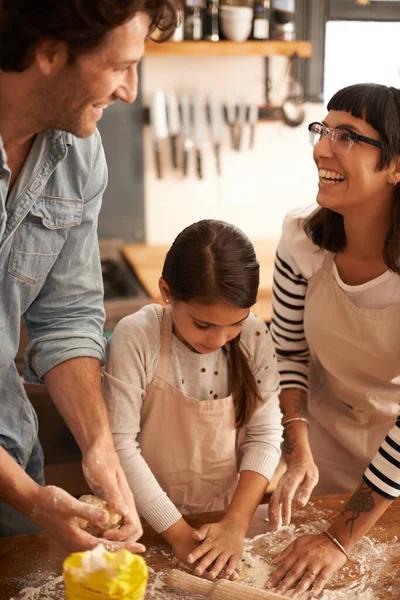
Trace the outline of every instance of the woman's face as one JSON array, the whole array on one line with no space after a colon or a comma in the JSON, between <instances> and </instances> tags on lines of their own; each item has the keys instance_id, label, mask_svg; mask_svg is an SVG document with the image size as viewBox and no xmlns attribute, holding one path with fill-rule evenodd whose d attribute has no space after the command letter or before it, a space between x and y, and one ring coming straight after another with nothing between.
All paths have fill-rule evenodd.
<instances>
[{"instance_id":1,"label":"woman's face","mask_svg":"<svg viewBox=\"0 0 400 600\"><path fill-rule=\"evenodd\" d=\"M241 332L244 322L249 314L249 308L237 308L231 305L223 303L218 303L210 305L201 304L193 301L189 302L177 302L170 298L174 327L174 331L178 338L196 352L203 354L214 352L222 347L228 342L237 336Z\"/></svg>"},{"instance_id":2,"label":"woman's face","mask_svg":"<svg viewBox=\"0 0 400 600\"><path fill-rule=\"evenodd\" d=\"M381 150L375 146L356 140L347 154L340 154L330 142L327 134L315 145L313 156L318 169L319 181L317 201L320 206L331 209L344 215L357 211L368 209L373 213L378 206L392 199L394 187L390 180L393 172L390 167L377 171ZM379 133L363 119L355 117L347 112L330 110L323 122L329 128L344 126L359 134L379 140Z\"/></svg>"}]
</instances>

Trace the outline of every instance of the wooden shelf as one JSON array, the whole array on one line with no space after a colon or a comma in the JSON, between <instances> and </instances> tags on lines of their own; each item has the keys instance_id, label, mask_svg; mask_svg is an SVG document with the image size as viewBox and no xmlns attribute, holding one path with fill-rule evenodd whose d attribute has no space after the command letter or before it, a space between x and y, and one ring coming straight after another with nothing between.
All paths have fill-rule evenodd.
<instances>
[{"instance_id":1,"label":"wooden shelf","mask_svg":"<svg viewBox=\"0 0 400 600\"><path fill-rule=\"evenodd\" d=\"M145 56L213 56L220 55L222 56L255 55L267 57L274 55L279 55L305 57L312 57L312 44L308 41L297 41L289 42L273 40L263 41L249 41L243 42L221 41L217 42L201 41L164 42L158 43L149 41L146 45L145 52Z\"/></svg>"}]
</instances>

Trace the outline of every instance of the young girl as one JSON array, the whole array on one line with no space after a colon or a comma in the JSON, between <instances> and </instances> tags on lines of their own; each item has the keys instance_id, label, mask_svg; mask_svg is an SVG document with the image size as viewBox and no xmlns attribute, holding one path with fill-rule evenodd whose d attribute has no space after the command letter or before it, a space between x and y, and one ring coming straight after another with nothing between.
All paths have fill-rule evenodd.
<instances>
[{"instance_id":1,"label":"young girl","mask_svg":"<svg viewBox=\"0 0 400 600\"><path fill-rule=\"evenodd\" d=\"M277 368L273 344L265 323L249 311L256 300L259 282L259 267L251 241L237 227L220 221L203 220L188 227L178 235L167 255L159 285L165 308L157 304L147 306L118 323L109 343L104 378L104 390L117 450L140 513L171 545L176 557L191 564L200 559L195 572L200 575L212 565L208 576L215 578L224 568L227 578L232 575L241 557L245 533L279 461L282 430L278 397L279 389ZM181 515L221 509L225 514L219 523L204 525L197 531L189 526Z\"/></svg>"}]
</instances>

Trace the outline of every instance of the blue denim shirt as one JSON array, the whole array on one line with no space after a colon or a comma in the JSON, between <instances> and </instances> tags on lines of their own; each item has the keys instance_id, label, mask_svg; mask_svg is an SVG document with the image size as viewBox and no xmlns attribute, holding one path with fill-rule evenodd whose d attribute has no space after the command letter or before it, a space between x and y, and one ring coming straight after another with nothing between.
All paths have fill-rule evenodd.
<instances>
[{"instance_id":1,"label":"blue denim shirt","mask_svg":"<svg viewBox=\"0 0 400 600\"><path fill-rule=\"evenodd\" d=\"M107 168L99 132L86 139L78 139L64 132L49 130L38 135L16 183L7 199L10 174L3 145L0 137L0 444L25 468L37 437L37 418L25 392L14 361L19 345L21 316L24 317L30 339L25 356L24 378L28 383L42 384L44 374L56 365L74 357L88 356L103 360L104 350L103 327L104 321L103 288L97 236L97 222L103 192L107 182Z\"/></svg>"}]
</instances>

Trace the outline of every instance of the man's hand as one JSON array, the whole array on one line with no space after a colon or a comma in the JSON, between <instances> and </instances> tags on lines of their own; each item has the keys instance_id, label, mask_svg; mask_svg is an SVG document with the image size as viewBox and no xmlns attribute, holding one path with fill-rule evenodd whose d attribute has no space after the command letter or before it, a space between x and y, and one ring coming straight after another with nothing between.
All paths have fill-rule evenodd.
<instances>
[{"instance_id":1,"label":"man's hand","mask_svg":"<svg viewBox=\"0 0 400 600\"><path fill-rule=\"evenodd\" d=\"M296 587L290 598L300 598L306 591L312 587L312 597L319 596L329 578L345 564L346 558L342 552L323 534L317 535L303 535L290 544L281 554L276 557L274 562L279 565L268 582L266 587L270 589L278 586L274 591L278 594L284 594L292 588Z\"/></svg>"},{"instance_id":2,"label":"man's hand","mask_svg":"<svg viewBox=\"0 0 400 600\"><path fill-rule=\"evenodd\" d=\"M120 463L119 458L113 445L97 446L87 451L83 458L83 471L87 481L95 495L106 500L111 509L124 517L124 524L121 528L109 530L104 533L104 537L110 540L129 542L131 547L135 545L131 543L139 539L143 533L141 523L135 505L133 496ZM141 544L136 544L135 552L139 552L145 550Z\"/></svg>"},{"instance_id":3,"label":"man's hand","mask_svg":"<svg viewBox=\"0 0 400 600\"><path fill-rule=\"evenodd\" d=\"M202 559L195 569L195 573L200 576L211 566L209 573L209 579L215 579L225 567L225 574L227 578L233 575L237 568L242 555L244 542L245 530L235 520L223 520L218 523L202 525L198 530L193 532L193 539L202 541L201 545L189 555L188 560L190 564Z\"/></svg>"},{"instance_id":4,"label":"man's hand","mask_svg":"<svg viewBox=\"0 0 400 600\"><path fill-rule=\"evenodd\" d=\"M311 453L302 456L294 457L288 462L286 471L279 481L276 489L273 493L270 500L268 511L270 531L276 531L283 525L289 525L291 520L292 505L293 499L301 506L305 506L308 502L312 491L318 482L318 469L314 462Z\"/></svg>"},{"instance_id":5,"label":"man's hand","mask_svg":"<svg viewBox=\"0 0 400 600\"><path fill-rule=\"evenodd\" d=\"M74 552L91 549L101 543L110 551L117 551L123 548L136 552L144 551L144 546L128 541L123 542L113 541L95 537L84 531L78 526L78 518L89 521L94 524L99 522L105 523L108 519L108 512L100 508L81 502L60 488L53 486L36 486L32 501L33 507L30 518L69 551Z\"/></svg>"}]
</instances>

